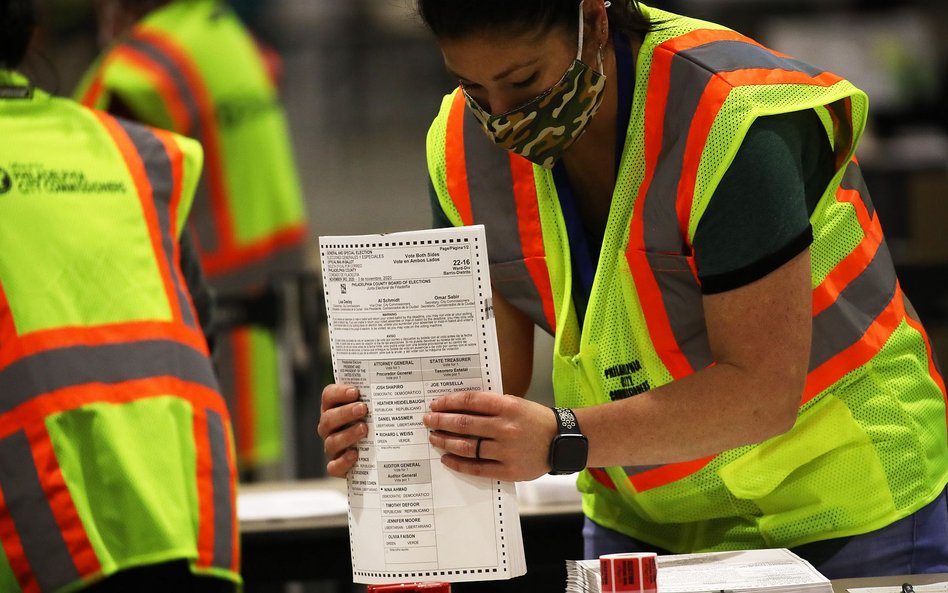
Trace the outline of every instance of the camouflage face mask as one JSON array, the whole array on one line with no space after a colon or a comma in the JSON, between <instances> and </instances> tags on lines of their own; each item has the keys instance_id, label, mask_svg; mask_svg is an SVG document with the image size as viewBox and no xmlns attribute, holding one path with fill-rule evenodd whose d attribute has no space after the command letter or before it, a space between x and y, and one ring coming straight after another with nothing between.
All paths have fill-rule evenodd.
<instances>
[{"instance_id":1,"label":"camouflage face mask","mask_svg":"<svg viewBox=\"0 0 948 593\"><path fill-rule=\"evenodd\" d=\"M580 2L579 47L576 58L558 83L548 90L520 107L498 115L492 115L485 110L461 87L468 106L491 140L498 145L546 168L550 168L585 130L602 103L606 77L581 61L583 37L582 2ZM601 71L602 65L600 56L599 65Z\"/></svg>"}]
</instances>

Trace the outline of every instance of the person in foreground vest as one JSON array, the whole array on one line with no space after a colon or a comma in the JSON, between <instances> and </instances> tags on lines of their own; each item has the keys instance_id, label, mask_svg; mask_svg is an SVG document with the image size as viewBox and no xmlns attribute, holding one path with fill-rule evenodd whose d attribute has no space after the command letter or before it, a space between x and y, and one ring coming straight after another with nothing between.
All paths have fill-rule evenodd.
<instances>
[{"instance_id":1,"label":"person in foreground vest","mask_svg":"<svg viewBox=\"0 0 948 593\"><path fill-rule=\"evenodd\" d=\"M448 394L435 400L424 420L446 466L463 473L516 481L581 470L587 557L626 551L692 552L770 547L790 547L831 578L948 571L948 526L945 493L948 465L944 382L922 325L901 289L855 155L867 116L867 96L840 77L774 51L730 29L631 2L594 0L419 0L419 11L436 38L448 69L461 83L445 100L428 133L428 161L436 225L486 225L505 389L522 396L530 379L534 324L555 335L553 362L554 411L523 398L484 392ZM353 463L366 409L350 386L330 385L324 391L319 433L324 439L331 475L344 476Z\"/></svg>"},{"instance_id":2,"label":"person in foreground vest","mask_svg":"<svg viewBox=\"0 0 948 593\"><path fill-rule=\"evenodd\" d=\"M235 592L240 582L235 496L236 474L230 419L216 381L200 319L190 294L200 290L199 266L182 234L202 165L201 145L191 139L134 124L46 94L13 70L22 59L33 28L32 0L0 0L0 225L0 591L6 593L115 592Z\"/></svg>"},{"instance_id":3,"label":"person in foreground vest","mask_svg":"<svg viewBox=\"0 0 948 593\"><path fill-rule=\"evenodd\" d=\"M205 167L189 223L210 285L221 298L260 294L276 274L301 272L307 224L284 113L277 92L272 61L267 62L258 44L224 1L214 0L98 0L100 42L109 45L80 84L75 97L83 104L200 140L205 150ZM235 421L239 463L246 479L278 462L282 456L282 432L277 355L273 333L264 327L242 326L220 335L215 345L215 360L222 387Z\"/></svg>"}]
</instances>

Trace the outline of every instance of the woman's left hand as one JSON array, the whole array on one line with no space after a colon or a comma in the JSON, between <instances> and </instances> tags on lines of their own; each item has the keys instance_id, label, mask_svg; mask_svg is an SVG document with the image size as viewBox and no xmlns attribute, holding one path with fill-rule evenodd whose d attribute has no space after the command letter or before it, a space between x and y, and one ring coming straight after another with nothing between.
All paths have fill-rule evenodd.
<instances>
[{"instance_id":1,"label":"woman's left hand","mask_svg":"<svg viewBox=\"0 0 948 593\"><path fill-rule=\"evenodd\" d=\"M488 392L458 392L441 396L432 402L429 413L424 415L424 423L431 431L428 442L445 452L441 459L445 466L462 473L510 481L532 480L549 471L548 455L551 442L557 432L555 416L549 408L535 402L514 396Z\"/></svg>"}]
</instances>

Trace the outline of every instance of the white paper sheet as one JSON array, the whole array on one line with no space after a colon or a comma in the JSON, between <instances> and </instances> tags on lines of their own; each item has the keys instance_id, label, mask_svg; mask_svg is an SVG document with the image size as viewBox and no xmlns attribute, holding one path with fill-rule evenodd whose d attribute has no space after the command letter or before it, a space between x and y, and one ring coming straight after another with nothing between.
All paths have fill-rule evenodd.
<instances>
[{"instance_id":1,"label":"white paper sheet","mask_svg":"<svg viewBox=\"0 0 948 593\"><path fill-rule=\"evenodd\" d=\"M259 492L240 492L237 499L238 517L240 521L272 521L343 515L349 510L346 496L339 492L314 488Z\"/></svg>"},{"instance_id":2,"label":"white paper sheet","mask_svg":"<svg viewBox=\"0 0 948 593\"><path fill-rule=\"evenodd\" d=\"M369 409L369 435L359 445L359 460L348 479L349 522L354 582L370 584L402 582L495 580L520 576L525 568L515 487L510 483L455 474L440 463L441 452L430 446L422 418L433 398L454 391L479 390L503 393L493 314L486 245L482 226L378 235L320 237L320 251L335 382L357 385Z\"/></svg>"},{"instance_id":3,"label":"white paper sheet","mask_svg":"<svg viewBox=\"0 0 948 593\"><path fill-rule=\"evenodd\" d=\"M832 584L809 563L787 549L779 548L723 552L671 555L660 555L657 559L657 577L658 593L832 593ZM597 593L600 589L599 560L567 561L567 593Z\"/></svg>"}]
</instances>

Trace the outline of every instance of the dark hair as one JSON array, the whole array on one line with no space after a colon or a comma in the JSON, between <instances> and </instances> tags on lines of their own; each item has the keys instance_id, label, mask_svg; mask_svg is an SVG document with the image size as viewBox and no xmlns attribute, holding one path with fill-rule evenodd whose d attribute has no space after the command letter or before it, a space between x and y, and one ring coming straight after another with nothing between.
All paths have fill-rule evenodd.
<instances>
[{"instance_id":1,"label":"dark hair","mask_svg":"<svg viewBox=\"0 0 948 593\"><path fill-rule=\"evenodd\" d=\"M0 68L11 69L18 66L26 54L35 24L35 18L33 0L0 0Z\"/></svg>"},{"instance_id":2,"label":"dark hair","mask_svg":"<svg viewBox=\"0 0 948 593\"><path fill-rule=\"evenodd\" d=\"M499 31L516 34L537 31L548 31L558 28L573 30L576 26L578 0L417 0L418 13L436 38L457 39L473 34L489 31ZM636 0L613 0L607 10L610 27L629 38L642 37L653 28L649 20L642 12Z\"/></svg>"},{"instance_id":3,"label":"dark hair","mask_svg":"<svg viewBox=\"0 0 948 593\"><path fill-rule=\"evenodd\" d=\"M154 10L167 4L172 0L120 0L119 4L122 10L126 11L133 15L138 19L143 17Z\"/></svg>"}]
</instances>

